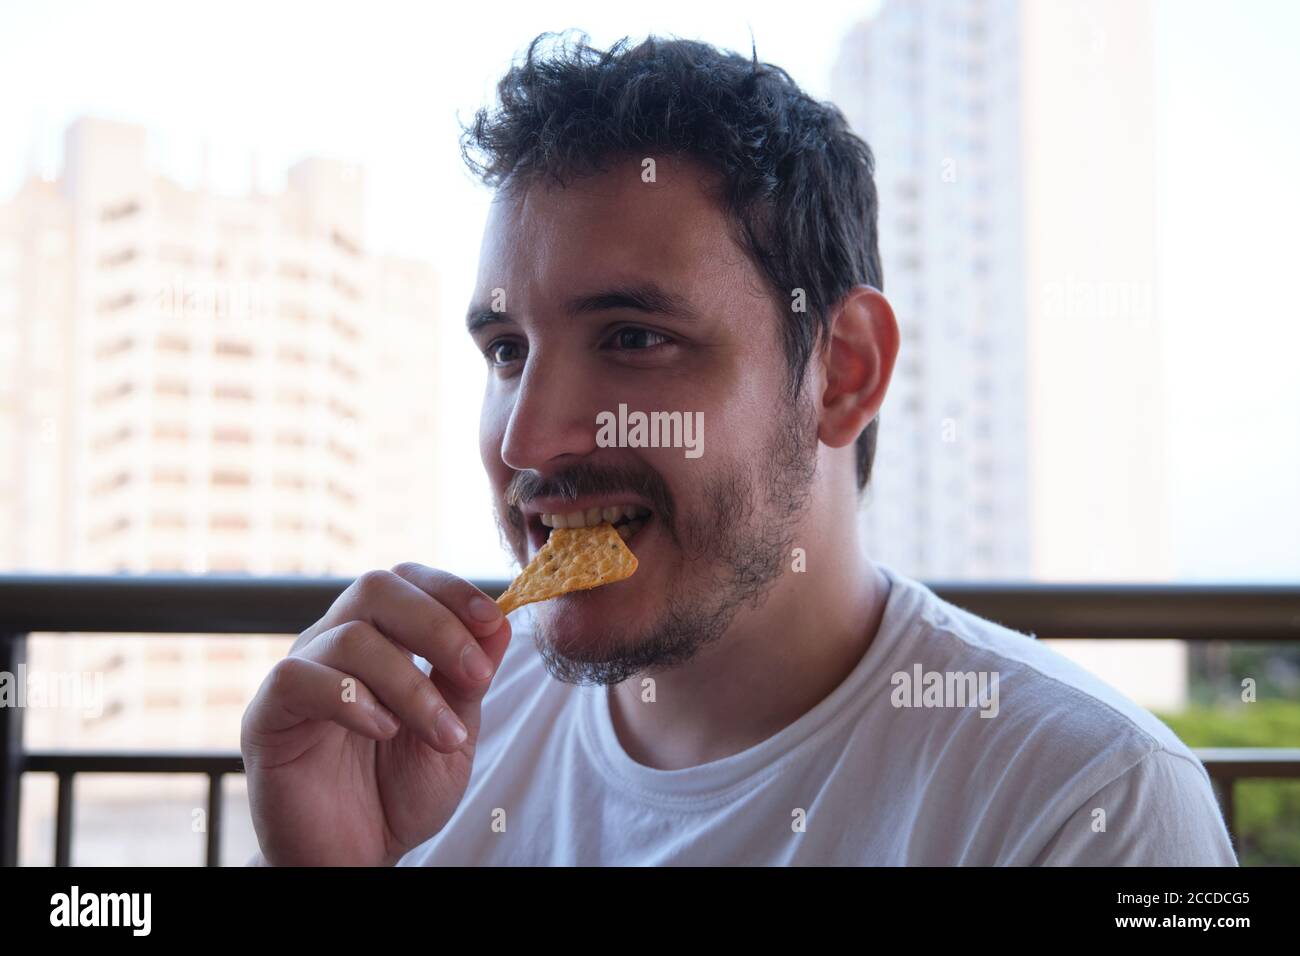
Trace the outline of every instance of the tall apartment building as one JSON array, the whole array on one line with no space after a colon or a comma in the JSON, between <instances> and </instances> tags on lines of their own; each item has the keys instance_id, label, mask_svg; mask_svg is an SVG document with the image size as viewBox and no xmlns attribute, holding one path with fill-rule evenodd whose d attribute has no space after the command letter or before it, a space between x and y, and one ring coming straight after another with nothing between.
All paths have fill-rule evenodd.
<instances>
[{"instance_id":1,"label":"tall apartment building","mask_svg":"<svg viewBox=\"0 0 1300 956\"><path fill-rule=\"evenodd\" d=\"M849 32L833 73L833 98L876 154L884 289L899 318L903 348L881 422L874 492L864 518L874 554L926 577L1029 577L1050 580L1165 580L1169 575L1162 437L1160 343L1154 289L1156 156L1151 5L1123 0L886 0L878 14ZM1170 641L1120 647L1100 641L1054 645L1150 706L1179 707L1186 697L1186 647Z\"/></svg>"},{"instance_id":2,"label":"tall apartment building","mask_svg":"<svg viewBox=\"0 0 1300 956\"><path fill-rule=\"evenodd\" d=\"M1019 88L1019 66L1005 51L1016 44L1016 21L1004 14L1013 4L962 2L886 3L877 18L858 25L846 38L832 77L833 98L876 154L884 290L899 320L902 345L890 396L882 413L873 485L864 519L874 553L885 561L934 578L1026 577L1030 566L1024 248L1018 108L1008 92Z\"/></svg>"},{"instance_id":3,"label":"tall apartment building","mask_svg":"<svg viewBox=\"0 0 1300 956\"><path fill-rule=\"evenodd\" d=\"M0 566L28 570L345 575L429 555L435 530L435 274L429 264L373 255L365 249L363 175L353 164L312 158L291 167L283 193L231 196L182 186L152 169L142 127L84 118L67 130L63 171L55 183L32 177L0 212ZM34 743L146 747L156 743L230 746L249 693L283 651L283 643L214 638L169 642L141 637L52 641L44 667L104 673L104 715L93 720L59 709L28 720Z\"/></svg>"}]
</instances>

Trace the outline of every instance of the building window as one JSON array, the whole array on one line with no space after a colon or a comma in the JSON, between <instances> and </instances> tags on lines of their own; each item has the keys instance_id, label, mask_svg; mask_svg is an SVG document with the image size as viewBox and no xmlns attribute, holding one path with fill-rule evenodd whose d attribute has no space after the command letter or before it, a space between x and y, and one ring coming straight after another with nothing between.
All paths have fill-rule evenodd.
<instances>
[{"instance_id":1,"label":"building window","mask_svg":"<svg viewBox=\"0 0 1300 956\"><path fill-rule=\"evenodd\" d=\"M345 298L354 301L360 299L360 294L357 288L334 272L331 276L331 284L336 291Z\"/></svg>"},{"instance_id":2,"label":"building window","mask_svg":"<svg viewBox=\"0 0 1300 956\"><path fill-rule=\"evenodd\" d=\"M158 256L162 261L177 264L192 265L194 261L194 255L188 248L166 244L159 246Z\"/></svg>"},{"instance_id":3,"label":"building window","mask_svg":"<svg viewBox=\"0 0 1300 956\"><path fill-rule=\"evenodd\" d=\"M250 358L253 354L253 348L251 343L228 340L220 340L215 343L215 354L239 358Z\"/></svg>"},{"instance_id":4,"label":"building window","mask_svg":"<svg viewBox=\"0 0 1300 956\"><path fill-rule=\"evenodd\" d=\"M343 486L330 479L327 483L327 491L334 496L347 503L354 503L356 499L355 495Z\"/></svg>"},{"instance_id":5,"label":"building window","mask_svg":"<svg viewBox=\"0 0 1300 956\"><path fill-rule=\"evenodd\" d=\"M126 336L101 344L96 351L96 357L101 359L108 358L129 350L134 344L134 339L130 336Z\"/></svg>"},{"instance_id":6,"label":"building window","mask_svg":"<svg viewBox=\"0 0 1300 956\"><path fill-rule=\"evenodd\" d=\"M331 355L329 363L331 369L347 380L354 381L358 379L358 373L356 369L335 355Z\"/></svg>"},{"instance_id":7,"label":"building window","mask_svg":"<svg viewBox=\"0 0 1300 956\"><path fill-rule=\"evenodd\" d=\"M359 245L345 236L336 228L331 231L331 240L336 247L351 256L355 257L360 255L361 251Z\"/></svg>"},{"instance_id":8,"label":"building window","mask_svg":"<svg viewBox=\"0 0 1300 956\"><path fill-rule=\"evenodd\" d=\"M130 381L124 381L104 387L97 394L97 401L102 403L110 401L130 395L134 390L134 384Z\"/></svg>"},{"instance_id":9,"label":"building window","mask_svg":"<svg viewBox=\"0 0 1300 956\"><path fill-rule=\"evenodd\" d=\"M132 216L140 210L140 205L134 198L122 202L105 206L101 211L100 218L102 222L114 222Z\"/></svg>"},{"instance_id":10,"label":"building window","mask_svg":"<svg viewBox=\"0 0 1300 956\"><path fill-rule=\"evenodd\" d=\"M225 513L212 515L210 521L210 527L215 530L247 530L250 526L249 518L245 515Z\"/></svg>"},{"instance_id":11,"label":"building window","mask_svg":"<svg viewBox=\"0 0 1300 956\"><path fill-rule=\"evenodd\" d=\"M190 437L189 429L184 423L172 421L162 421L154 423L153 434L156 439L184 441Z\"/></svg>"},{"instance_id":12,"label":"building window","mask_svg":"<svg viewBox=\"0 0 1300 956\"><path fill-rule=\"evenodd\" d=\"M93 490L98 493L107 493L127 485L131 482L131 477L128 471L123 470L102 478L94 484Z\"/></svg>"},{"instance_id":13,"label":"building window","mask_svg":"<svg viewBox=\"0 0 1300 956\"><path fill-rule=\"evenodd\" d=\"M110 312L119 311L130 307L136 303L137 298L134 292L128 291L117 296L101 300L100 305L100 311L105 312Z\"/></svg>"},{"instance_id":14,"label":"building window","mask_svg":"<svg viewBox=\"0 0 1300 956\"><path fill-rule=\"evenodd\" d=\"M355 541L354 537L343 529L331 523L329 523L326 530L328 535L345 546L352 547Z\"/></svg>"},{"instance_id":15,"label":"building window","mask_svg":"<svg viewBox=\"0 0 1300 956\"><path fill-rule=\"evenodd\" d=\"M246 472L229 469L214 469L210 478L214 486L234 487L250 486L251 482L251 476Z\"/></svg>"},{"instance_id":16,"label":"building window","mask_svg":"<svg viewBox=\"0 0 1300 956\"><path fill-rule=\"evenodd\" d=\"M99 436L95 440L93 444L96 451L100 451L104 450L129 439L134 430L128 425L123 425L112 431Z\"/></svg>"},{"instance_id":17,"label":"building window","mask_svg":"<svg viewBox=\"0 0 1300 956\"><path fill-rule=\"evenodd\" d=\"M240 690L231 688L212 688L207 691L205 699L208 707L231 707L238 706L242 707L248 703L245 696Z\"/></svg>"},{"instance_id":18,"label":"building window","mask_svg":"<svg viewBox=\"0 0 1300 956\"><path fill-rule=\"evenodd\" d=\"M108 268L118 267L129 263L137 258L137 251L133 248L128 247L113 253L106 254L101 258L100 263L101 267Z\"/></svg>"},{"instance_id":19,"label":"building window","mask_svg":"<svg viewBox=\"0 0 1300 956\"><path fill-rule=\"evenodd\" d=\"M230 444L250 444L252 440L251 432L247 429L233 426L214 427L213 438L217 443Z\"/></svg>"},{"instance_id":20,"label":"building window","mask_svg":"<svg viewBox=\"0 0 1300 956\"><path fill-rule=\"evenodd\" d=\"M183 529L186 525L186 519L183 512L171 511L156 512L151 515L151 527L159 529Z\"/></svg>"},{"instance_id":21,"label":"building window","mask_svg":"<svg viewBox=\"0 0 1300 956\"><path fill-rule=\"evenodd\" d=\"M242 557L231 555L216 555L209 562L209 570L219 572L244 572L248 571L247 564Z\"/></svg>"},{"instance_id":22,"label":"building window","mask_svg":"<svg viewBox=\"0 0 1300 956\"><path fill-rule=\"evenodd\" d=\"M111 536L124 531L130 527L130 519L124 515L120 515L111 521L101 525L92 531L91 536L92 540L96 540ZM125 563L118 563L119 570L129 570L129 565Z\"/></svg>"},{"instance_id":23,"label":"building window","mask_svg":"<svg viewBox=\"0 0 1300 956\"><path fill-rule=\"evenodd\" d=\"M155 394L162 395L180 397L187 397L190 393L190 389L188 383L182 380L166 378L160 378L155 383Z\"/></svg>"},{"instance_id":24,"label":"building window","mask_svg":"<svg viewBox=\"0 0 1300 956\"><path fill-rule=\"evenodd\" d=\"M328 443L327 447L330 452L345 462L352 463L356 461L356 456L354 452L335 440L331 439Z\"/></svg>"},{"instance_id":25,"label":"building window","mask_svg":"<svg viewBox=\"0 0 1300 956\"><path fill-rule=\"evenodd\" d=\"M178 468L172 468L158 467L153 470L153 481L157 484L182 485L186 483L187 479L187 475L184 469Z\"/></svg>"},{"instance_id":26,"label":"building window","mask_svg":"<svg viewBox=\"0 0 1300 956\"><path fill-rule=\"evenodd\" d=\"M253 401L253 394L251 389L245 386L229 384L222 384L214 386L213 395L219 399L241 401Z\"/></svg>"},{"instance_id":27,"label":"building window","mask_svg":"<svg viewBox=\"0 0 1300 956\"><path fill-rule=\"evenodd\" d=\"M328 403L328 408L331 415L343 420L350 425L355 424L357 417L356 411L349 406L339 401L333 396L331 396Z\"/></svg>"},{"instance_id":28,"label":"building window","mask_svg":"<svg viewBox=\"0 0 1300 956\"><path fill-rule=\"evenodd\" d=\"M144 696L143 703L144 707L149 710L163 709L170 710L178 710L182 708L182 698L179 693L163 691L147 691Z\"/></svg>"},{"instance_id":29,"label":"building window","mask_svg":"<svg viewBox=\"0 0 1300 956\"><path fill-rule=\"evenodd\" d=\"M336 314L331 314L330 319L330 323L331 327L346 339L354 341L359 337L359 331L355 326L347 322Z\"/></svg>"},{"instance_id":30,"label":"building window","mask_svg":"<svg viewBox=\"0 0 1300 956\"><path fill-rule=\"evenodd\" d=\"M298 406L305 406L309 404L311 400L308 392L300 389L293 389L283 388L277 391L277 399L280 403Z\"/></svg>"}]
</instances>

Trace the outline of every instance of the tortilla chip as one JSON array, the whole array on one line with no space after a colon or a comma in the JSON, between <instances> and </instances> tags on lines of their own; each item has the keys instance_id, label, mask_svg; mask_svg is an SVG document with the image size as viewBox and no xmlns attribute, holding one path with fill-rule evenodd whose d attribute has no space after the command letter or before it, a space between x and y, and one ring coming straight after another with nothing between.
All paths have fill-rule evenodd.
<instances>
[{"instance_id":1,"label":"tortilla chip","mask_svg":"<svg viewBox=\"0 0 1300 956\"><path fill-rule=\"evenodd\" d=\"M589 589L626 579L636 571L638 561L611 523L603 522L597 526L569 529L554 529L546 542L529 564L496 601L505 614L527 604L547 600L573 591Z\"/></svg>"}]
</instances>

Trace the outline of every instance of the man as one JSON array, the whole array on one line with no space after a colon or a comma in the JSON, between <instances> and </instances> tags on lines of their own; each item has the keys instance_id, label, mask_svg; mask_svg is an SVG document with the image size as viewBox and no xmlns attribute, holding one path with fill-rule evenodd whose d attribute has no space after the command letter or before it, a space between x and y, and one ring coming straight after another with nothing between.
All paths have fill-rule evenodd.
<instances>
[{"instance_id":1,"label":"man","mask_svg":"<svg viewBox=\"0 0 1300 956\"><path fill-rule=\"evenodd\" d=\"M487 365L480 443L505 541L524 565L555 528L614 520L640 563L632 578L525 607L511 625L480 591L449 574L412 563L362 575L276 666L245 714L242 741L262 864L1236 864L1204 767L1159 720L1036 641L966 613L864 554L855 517L871 471L877 424L899 347L898 327L881 285L872 154L833 107L808 99L782 71L693 42L653 40L597 52L582 41L544 53L539 37L501 83L499 111L478 113L463 142L467 161L497 192L485 231L469 330ZM691 442L609 441L597 423L641 412L701 423Z\"/></svg>"}]
</instances>

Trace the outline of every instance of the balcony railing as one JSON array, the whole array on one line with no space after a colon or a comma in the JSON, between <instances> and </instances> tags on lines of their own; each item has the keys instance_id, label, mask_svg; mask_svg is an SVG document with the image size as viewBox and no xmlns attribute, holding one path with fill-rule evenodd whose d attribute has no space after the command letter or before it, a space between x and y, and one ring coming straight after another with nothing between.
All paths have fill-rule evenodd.
<instances>
[{"instance_id":1,"label":"balcony railing","mask_svg":"<svg viewBox=\"0 0 1300 956\"><path fill-rule=\"evenodd\" d=\"M32 632L203 634L297 634L321 617L352 579L338 578L148 575L83 576L0 574L0 671L15 674L26 659L26 636ZM930 587L943 598L974 613L1042 639L1156 639L1245 642L1300 641L1300 586L1052 585L1018 583L983 584L931 582ZM0 865L17 864L19 801L24 772L53 772L58 782L54 864L67 866L71 857L74 776L79 773L168 773L208 776L206 864L218 866L222 816L221 783L224 775L244 772L240 753L28 751L23 746L23 709L0 705ZM1234 786L1241 778L1300 778L1300 747L1292 748L1217 748L1196 750L1213 779L1235 844ZM504 589L503 581L475 582L493 597Z\"/></svg>"}]
</instances>

